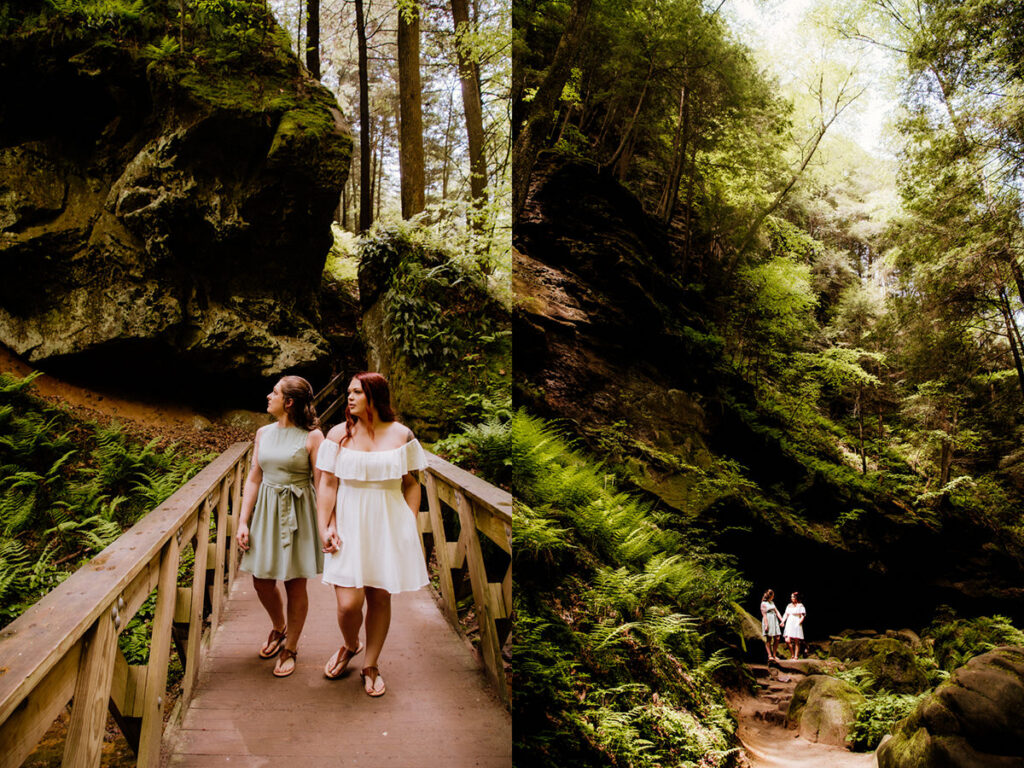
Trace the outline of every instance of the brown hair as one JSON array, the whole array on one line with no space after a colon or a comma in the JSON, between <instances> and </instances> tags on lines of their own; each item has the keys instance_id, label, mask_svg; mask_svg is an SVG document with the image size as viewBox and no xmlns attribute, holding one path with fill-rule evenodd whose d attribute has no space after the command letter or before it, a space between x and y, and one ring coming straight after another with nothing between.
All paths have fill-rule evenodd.
<instances>
[{"instance_id":1,"label":"brown hair","mask_svg":"<svg viewBox=\"0 0 1024 768\"><path fill-rule=\"evenodd\" d=\"M774 597L774 591L771 589L769 589L764 592L762 599L762 602L766 602L770 600L770 599Z\"/></svg>"},{"instance_id":2,"label":"brown hair","mask_svg":"<svg viewBox=\"0 0 1024 768\"><path fill-rule=\"evenodd\" d=\"M313 402L314 396L313 390L309 382L300 376L289 375L280 378L281 394L285 401L285 409L290 419L295 425L304 429L311 430L318 428L319 422Z\"/></svg>"},{"instance_id":3,"label":"brown hair","mask_svg":"<svg viewBox=\"0 0 1024 768\"><path fill-rule=\"evenodd\" d=\"M376 413L379 420L383 422L391 422L395 420L390 398L390 389L387 381L381 374L374 372L362 372L355 374L352 378L359 381L366 396L368 408L372 408ZM356 424L357 420L350 412L348 404L346 403L345 415L346 427L346 433L342 442L347 442L352 436L352 431ZM372 428L368 423L367 426L372 437Z\"/></svg>"}]
</instances>

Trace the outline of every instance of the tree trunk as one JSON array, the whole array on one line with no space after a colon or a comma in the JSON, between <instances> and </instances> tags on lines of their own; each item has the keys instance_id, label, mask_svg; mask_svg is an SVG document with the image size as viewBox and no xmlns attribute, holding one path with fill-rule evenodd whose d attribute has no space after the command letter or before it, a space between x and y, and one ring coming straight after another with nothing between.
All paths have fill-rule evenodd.
<instances>
[{"instance_id":1,"label":"tree trunk","mask_svg":"<svg viewBox=\"0 0 1024 768\"><path fill-rule=\"evenodd\" d=\"M373 220L371 178L370 117L369 112L367 45L363 0L355 0L359 79L360 162L360 185L359 232L365 232L372 226Z\"/></svg>"},{"instance_id":2,"label":"tree trunk","mask_svg":"<svg viewBox=\"0 0 1024 768\"><path fill-rule=\"evenodd\" d=\"M674 149L671 170L665 186L659 206L658 214L664 224L668 224L671 220L677 200L679 187L685 165L688 147L689 119L689 101L685 84L680 87L680 105L673 145Z\"/></svg>"},{"instance_id":3,"label":"tree trunk","mask_svg":"<svg viewBox=\"0 0 1024 768\"><path fill-rule=\"evenodd\" d=\"M473 208L478 210L487 203L487 171L478 65L464 38L472 29L468 0L451 0L451 5L456 37L459 74L464 108L470 163L470 191ZM479 215L471 215L472 226L479 231L484 223Z\"/></svg>"},{"instance_id":4,"label":"tree trunk","mask_svg":"<svg viewBox=\"0 0 1024 768\"><path fill-rule=\"evenodd\" d=\"M297 0L296 36L296 51L299 53L300 61L302 57L300 53L304 50L303 27L303 0Z\"/></svg>"},{"instance_id":5,"label":"tree trunk","mask_svg":"<svg viewBox=\"0 0 1024 768\"><path fill-rule=\"evenodd\" d=\"M862 465L862 474L866 475L867 471L864 431L863 402L862 404L863 391L862 387L858 387L857 391L855 409L857 415L859 431L860 454Z\"/></svg>"},{"instance_id":6,"label":"tree trunk","mask_svg":"<svg viewBox=\"0 0 1024 768\"><path fill-rule=\"evenodd\" d=\"M306 65L312 76L318 80L321 76L320 63L320 0L307 0L307 20L306 24L307 40L305 50Z\"/></svg>"},{"instance_id":7,"label":"tree trunk","mask_svg":"<svg viewBox=\"0 0 1024 768\"><path fill-rule=\"evenodd\" d=\"M948 483L950 474L953 457L952 440L948 436L943 438L940 456L940 468L939 487L943 487Z\"/></svg>"},{"instance_id":8,"label":"tree trunk","mask_svg":"<svg viewBox=\"0 0 1024 768\"><path fill-rule=\"evenodd\" d=\"M1023 395L1024 395L1024 363L1022 363L1021 352L1018 346L1016 329L1008 297L1005 289L1000 289L1000 312L1003 318L1005 324L1007 335L1015 365L1018 377L1018 381Z\"/></svg>"},{"instance_id":9,"label":"tree trunk","mask_svg":"<svg viewBox=\"0 0 1024 768\"><path fill-rule=\"evenodd\" d=\"M602 164L602 168L612 168L619 162L625 151L628 143L630 143L633 137L633 131L640 112L645 102L646 95L654 70L654 61L651 60L637 103L626 129L621 138L617 148L611 157L606 163ZM622 168L619 174L623 178L626 169Z\"/></svg>"},{"instance_id":10,"label":"tree trunk","mask_svg":"<svg viewBox=\"0 0 1024 768\"><path fill-rule=\"evenodd\" d=\"M453 144L452 130L453 116L453 100L449 92L449 97L446 124L444 136L444 147L442 163L442 191L441 196L442 200L446 200L448 196L448 188L450 157Z\"/></svg>"},{"instance_id":11,"label":"tree trunk","mask_svg":"<svg viewBox=\"0 0 1024 768\"><path fill-rule=\"evenodd\" d=\"M399 147L402 219L409 219L425 209L425 181L422 112L422 93L420 71L420 46L419 9L416 2L400 2L397 36L400 122L399 129Z\"/></svg>"},{"instance_id":12,"label":"tree trunk","mask_svg":"<svg viewBox=\"0 0 1024 768\"><path fill-rule=\"evenodd\" d=\"M583 39L586 19L592 0L573 0L570 16L547 71L531 103L523 125L514 141L512 167L513 205L513 220L519 217L525 204L534 164L545 137L549 134L555 108L570 74L572 65Z\"/></svg>"}]
</instances>

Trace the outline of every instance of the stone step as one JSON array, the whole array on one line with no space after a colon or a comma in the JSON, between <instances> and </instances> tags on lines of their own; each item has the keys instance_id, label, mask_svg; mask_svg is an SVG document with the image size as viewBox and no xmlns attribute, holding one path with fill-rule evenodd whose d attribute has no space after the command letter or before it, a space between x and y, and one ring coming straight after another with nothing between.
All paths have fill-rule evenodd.
<instances>
[{"instance_id":1,"label":"stone step","mask_svg":"<svg viewBox=\"0 0 1024 768\"><path fill-rule=\"evenodd\" d=\"M760 696L761 700L777 705L784 702L788 703L792 698L790 694L769 694Z\"/></svg>"},{"instance_id":2,"label":"stone step","mask_svg":"<svg viewBox=\"0 0 1024 768\"><path fill-rule=\"evenodd\" d=\"M785 714L776 710L758 710L755 714L755 718L762 721L778 725L786 725L786 718Z\"/></svg>"},{"instance_id":3,"label":"stone step","mask_svg":"<svg viewBox=\"0 0 1024 768\"><path fill-rule=\"evenodd\" d=\"M772 672L767 665L759 664L750 664L748 667L756 679L766 679L772 676Z\"/></svg>"}]
</instances>

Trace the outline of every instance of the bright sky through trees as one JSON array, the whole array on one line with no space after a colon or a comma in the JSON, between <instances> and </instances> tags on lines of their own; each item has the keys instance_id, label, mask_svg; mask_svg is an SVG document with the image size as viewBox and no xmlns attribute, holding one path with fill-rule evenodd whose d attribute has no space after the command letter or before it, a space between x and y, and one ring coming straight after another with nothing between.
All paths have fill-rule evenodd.
<instances>
[{"instance_id":1,"label":"bright sky through trees","mask_svg":"<svg viewBox=\"0 0 1024 768\"><path fill-rule=\"evenodd\" d=\"M826 0L725 0L721 12L740 38L753 49L761 64L777 77L787 91L799 91L801 79L810 75L818 61L842 61L855 67L857 80L866 87L865 93L837 120L836 131L850 137L866 150L876 155L891 155L886 136L886 121L894 116L896 107L893 79L896 65L884 50L866 43L840 39L834 29L836 5Z\"/></svg>"}]
</instances>

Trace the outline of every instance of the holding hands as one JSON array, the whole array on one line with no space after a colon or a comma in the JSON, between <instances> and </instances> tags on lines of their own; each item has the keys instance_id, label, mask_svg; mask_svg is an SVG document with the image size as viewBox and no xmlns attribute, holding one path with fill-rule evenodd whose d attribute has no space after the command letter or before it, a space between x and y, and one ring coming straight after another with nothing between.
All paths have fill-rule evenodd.
<instances>
[{"instance_id":1,"label":"holding hands","mask_svg":"<svg viewBox=\"0 0 1024 768\"><path fill-rule=\"evenodd\" d=\"M336 530L335 526L332 522L326 529L322 530L320 534L323 552L333 554L339 551L341 546L341 540Z\"/></svg>"}]
</instances>

